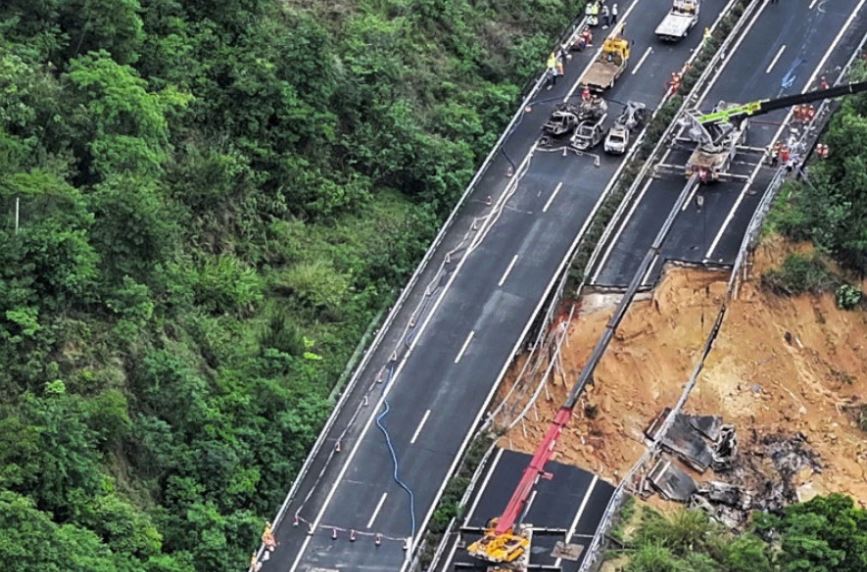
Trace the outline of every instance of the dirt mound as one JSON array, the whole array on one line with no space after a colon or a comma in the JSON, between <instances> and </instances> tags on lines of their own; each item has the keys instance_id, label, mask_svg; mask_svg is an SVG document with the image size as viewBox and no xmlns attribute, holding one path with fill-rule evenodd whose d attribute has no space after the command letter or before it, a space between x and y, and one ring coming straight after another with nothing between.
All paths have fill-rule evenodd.
<instances>
[{"instance_id":1,"label":"dirt mound","mask_svg":"<svg viewBox=\"0 0 867 572\"><path fill-rule=\"evenodd\" d=\"M686 407L687 412L720 415L742 435L755 435L743 443L761 443L763 436L801 433L821 460L824 470L795 476L795 485L801 498L832 491L844 492L867 504L867 435L856 425L854 405L867 397L867 314L838 310L831 294L782 298L762 290L758 281L762 271L777 262L789 247L773 240L756 254L750 278L742 284L737 299L731 304L718 339ZM688 378L714 320L726 288L727 273L672 267L651 297L633 304L595 375L595 385L588 390L558 448L557 460L573 463L616 479L631 467L645 449L644 429L664 406L674 404ZM540 398L537 417L533 412L503 439L506 446L529 452L535 446L596 342L613 308L611 297L586 300L579 319L573 320L563 354L564 375L550 389L550 399Z\"/></svg>"}]
</instances>

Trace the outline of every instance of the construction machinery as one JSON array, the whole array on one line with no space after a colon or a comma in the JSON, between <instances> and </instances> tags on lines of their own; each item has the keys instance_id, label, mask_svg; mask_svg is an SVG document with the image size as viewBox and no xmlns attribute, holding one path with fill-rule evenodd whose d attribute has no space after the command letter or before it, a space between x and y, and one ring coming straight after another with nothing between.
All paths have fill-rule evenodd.
<instances>
[{"instance_id":1,"label":"construction machinery","mask_svg":"<svg viewBox=\"0 0 867 572\"><path fill-rule=\"evenodd\" d=\"M527 501L540 478L552 478L544 469L553 452L558 438L571 419L572 411L579 395L570 395L566 402L560 409L536 449L532 458L501 516L490 521L482 537L467 548L469 555L477 559L506 570L526 570L526 561L529 551L532 527L522 522Z\"/></svg>"},{"instance_id":2,"label":"construction machinery","mask_svg":"<svg viewBox=\"0 0 867 572\"><path fill-rule=\"evenodd\" d=\"M628 147L632 133L643 125L646 120L646 106L641 102L628 101L623 111L618 117L609 131L605 139L604 150L608 153L616 155L623 155Z\"/></svg>"},{"instance_id":3,"label":"construction machinery","mask_svg":"<svg viewBox=\"0 0 867 572\"><path fill-rule=\"evenodd\" d=\"M700 5L699 0L674 0L672 7L655 30L655 34L663 41L676 42L685 38L698 21L699 17Z\"/></svg>"},{"instance_id":4,"label":"construction machinery","mask_svg":"<svg viewBox=\"0 0 867 572\"><path fill-rule=\"evenodd\" d=\"M627 67L630 56L630 42L622 36L623 23L619 23L613 34L604 40L602 48L596 59L578 82L593 91L600 92L611 88Z\"/></svg>"},{"instance_id":5,"label":"construction machinery","mask_svg":"<svg viewBox=\"0 0 867 572\"><path fill-rule=\"evenodd\" d=\"M744 118L736 122L717 122L704 124L699 121L695 121L695 117L687 114L685 122L690 139L699 143L693 151L686 163L684 173L688 177L696 174L701 182L717 181L728 172L738 148L745 143L748 131L748 120ZM714 113L723 113L732 107L722 102L714 109Z\"/></svg>"},{"instance_id":6,"label":"construction machinery","mask_svg":"<svg viewBox=\"0 0 867 572\"><path fill-rule=\"evenodd\" d=\"M772 99L759 100L743 104L728 104L722 101L709 113L703 114L697 111L689 112L679 120L684 129L685 141L697 144L682 171L687 178L697 174L700 181L705 183L717 181L730 176L729 169L738 149L750 149L744 147L748 131L748 122L749 118L766 114L776 110L845 95L867 91L867 82L858 82ZM675 167L663 164L658 166L661 171L679 170Z\"/></svg>"}]
</instances>

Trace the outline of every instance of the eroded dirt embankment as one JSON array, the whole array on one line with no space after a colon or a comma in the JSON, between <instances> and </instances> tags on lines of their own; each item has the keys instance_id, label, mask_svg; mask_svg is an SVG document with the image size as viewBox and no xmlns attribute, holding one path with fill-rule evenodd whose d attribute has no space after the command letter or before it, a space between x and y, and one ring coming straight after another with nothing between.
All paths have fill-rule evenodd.
<instances>
[{"instance_id":1,"label":"eroded dirt embankment","mask_svg":"<svg viewBox=\"0 0 867 572\"><path fill-rule=\"evenodd\" d=\"M738 297L730 306L720 334L687 405L686 412L722 415L724 422L734 424L746 447L754 435L803 433L825 467L821 473L805 474L797 485L804 496L834 491L847 493L867 504L867 434L857 426L852 402L867 401L867 312L837 310L832 294L779 297L760 288L760 273L776 264L791 247L772 240L756 252L750 279L743 283ZM644 450L643 430L662 408L675 403L695 363L724 295L728 274L672 267L649 299L638 301L631 308L595 374L595 385L586 393L572 423L559 444L557 459L590 469L615 480L629 469ZM585 298L580 317L572 323L564 353L565 376L551 386L551 400L539 399L539 421L532 415L502 440L505 445L530 452L566 394L564 381L572 382L589 354L614 306L608 298Z\"/></svg>"}]
</instances>

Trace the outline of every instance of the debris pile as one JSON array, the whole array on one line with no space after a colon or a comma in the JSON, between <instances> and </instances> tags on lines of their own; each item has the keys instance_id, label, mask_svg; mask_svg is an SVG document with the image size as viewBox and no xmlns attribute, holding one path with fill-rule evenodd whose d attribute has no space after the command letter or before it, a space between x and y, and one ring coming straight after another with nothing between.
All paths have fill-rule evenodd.
<instances>
[{"instance_id":1,"label":"debris pile","mask_svg":"<svg viewBox=\"0 0 867 572\"><path fill-rule=\"evenodd\" d=\"M717 415L737 428L739 462L751 457L751 446L765 451L761 436L782 435L786 440L803 433L810 449L822 458L823 471L794 481L800 499L833 492L846 493L867 508L867 431L867 408L862 418L862 406L867 406L867 312L837 309L834 293L781 297L761 287L760 276L768 269L778 267L790 252L810 254L807 245L794 245L769 238L758 249L749 276L741 285L737 298L732 301L713 349L684 408L684 413ZM585 468L616 482L630 470L646 450L645 430L664 406L675 404L696 364L726 290L727 273L669 266L661 283L653 291L642 295L630 308L594 375L595 384L586 389L570 426L562 434L555 453L557 460ZM525 418L502 438L500 445L532 454L610 318L619 295L609 293L583 295L562 347L561 362ZM513 380L523 361L506 379ZM511 388L508 380L501 395ZM713 458L708 470L716 470Z\"/></svg>"},{"instance_id":2,"label":"debris pile","mask_svg":"<svg viewBox=\"0 0 867 572\"><path fill-rule=\"evenodd\" d=\"M799 500L798 486L823 469L818 455L809 445L803 433L758 435L754 430L744 452L739 452L737 436L733 426L723 424L721 416L678 414L660 441L663 452L642 481L639 492L645 494L655 492L665 499L703 509L720 522L733 529L743 527L752 511L778 512L787 505ZM647 437L657 440L671 409L666 407L654 420L646 432ZM710 469L714 477L709 480L698 479Z\"/></svg>"}]
</instances>

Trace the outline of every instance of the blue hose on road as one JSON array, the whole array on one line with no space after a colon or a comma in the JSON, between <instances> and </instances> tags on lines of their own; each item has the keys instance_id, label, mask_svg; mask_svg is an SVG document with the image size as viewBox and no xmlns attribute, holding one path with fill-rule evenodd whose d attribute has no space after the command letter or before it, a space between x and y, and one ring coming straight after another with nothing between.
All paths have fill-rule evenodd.
<instances>
[{"instance_id":1,"label":"blue hose on road","mask_svg":"<svg viewBox=\"0 0 867 572\"><path fill-rule=\"evenodd\" d=\"M383 420L390 410L390 406L387 400L383 400L384 409L376 418L376 425L382 433L385 439L393 464L393 480L397 484L406 492L409 498L410 515L411 523L411 537L414 538L416 534L416 518L414 504L414 493L407 484L400 479L398 469L398 458L389 434L383 422ZM383 391L390 380L393 373L393 363L389 369L389 373L388 378L383 386Z\"/></svg>"}]
</instances>

